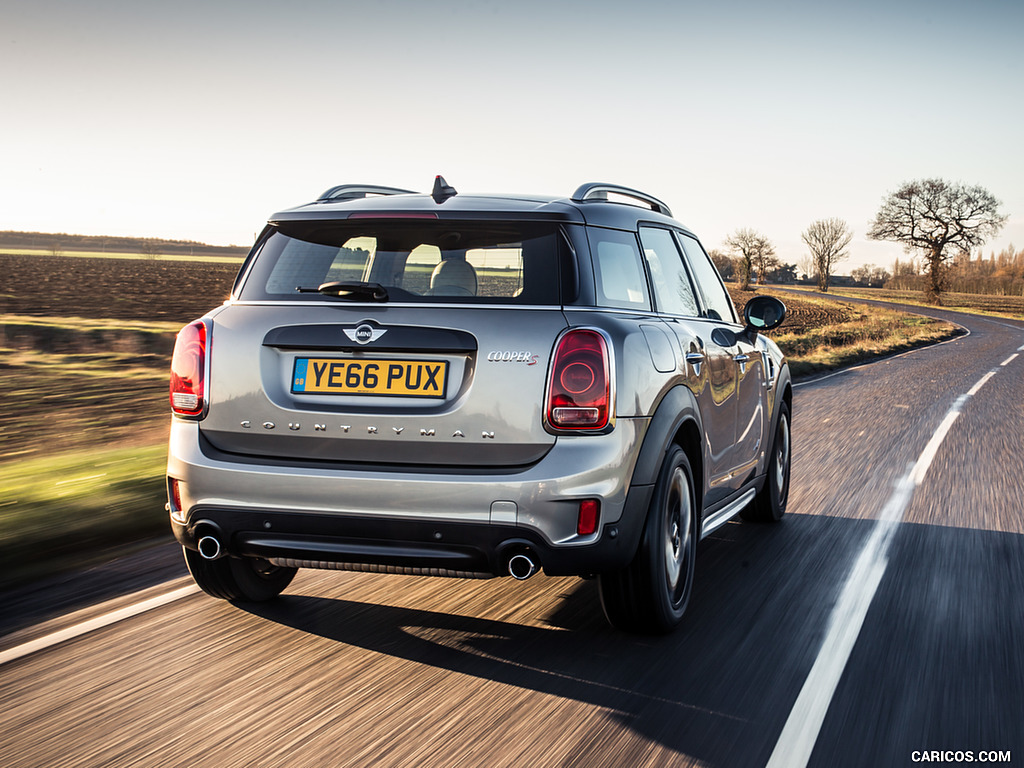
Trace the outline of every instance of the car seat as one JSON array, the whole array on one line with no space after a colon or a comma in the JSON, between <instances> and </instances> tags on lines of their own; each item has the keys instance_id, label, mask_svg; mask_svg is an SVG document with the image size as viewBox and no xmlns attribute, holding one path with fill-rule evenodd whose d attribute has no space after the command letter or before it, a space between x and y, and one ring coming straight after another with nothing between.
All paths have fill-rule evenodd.
<instances>
[{"instance_id":1,"label":"car seat","mask_svg":"<svg viewBox=\"0 0 1024 768\"><path fill-rule=\"evenodd\" d=\"M441 261L434 269L430 279L430 296L475 296L477 291L477 276L474 267L462 258L450 258Z\"/></svg>"}]
</instances>

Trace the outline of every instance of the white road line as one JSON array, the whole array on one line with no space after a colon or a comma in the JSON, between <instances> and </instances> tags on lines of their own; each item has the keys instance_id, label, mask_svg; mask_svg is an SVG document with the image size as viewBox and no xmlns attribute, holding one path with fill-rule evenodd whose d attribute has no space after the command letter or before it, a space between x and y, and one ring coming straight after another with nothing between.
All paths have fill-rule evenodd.
<instances>
[{"instance_id":1,"label":"white road line","mask_svg":"<svg viewBox=\"0 0 1024 768\"><path fill-rule=\"evenodd\" d=\"M1011 363L1015 359L1019 356L1016 352L1001 363L1001 367L1005 367Z\"/></svg>"},{"instance_id":2,"label":"white road line","mask_svg":"<svg viewBox=\"0 0 1024 768\"><path fill-rule=\"evenodd\" d=\"M914 490L922 484L939 448L966 403L996 372L991 370L965 394L958 397L943 419L916 462L898 482L892 495L882 510L873 530L854 563L831 615L826 637L780 735L766 768L805 768L811 756L829 707L888 563L888 552L894 533L901 522L914 494Z\"/></svg>"},{"instance_id":3,"label":"white road line","mask_svg":"<svg viewBox=\"0 0 1024 768\"><path fill-rule=\"evenodd\" d=\"M923 450L917 462L911 471L910 476L915 488L922 484L926 474L939 448L953 424L960 414L965 403L991 376L991 371L967 394L958 397ZM906 501L909 503L909 496ZM902 511L899 517L902 518Z\"/></svg>"},{"instance_id":4,"label":"white road line","mask_svg":"<svg viewBox=\"0 0 1024 768\"><path fill-rule=\"evenodd\" d=\"M6 663L107 626L197 593L200 589L195 585L189 585L178 589L108 613L0 652L0 665Z\"/></svg>"},{"instance_id":5,"label":"white road line","mask_svg":"<svg viewBox=\"0 0 1024 768\"><path fill-rule=\"evenodd\" d=\"M985 383L993 377L998 371L990 371L984 376L968 391L967 396L970 397L977 393Z\"/></svg>"}]
</instances>

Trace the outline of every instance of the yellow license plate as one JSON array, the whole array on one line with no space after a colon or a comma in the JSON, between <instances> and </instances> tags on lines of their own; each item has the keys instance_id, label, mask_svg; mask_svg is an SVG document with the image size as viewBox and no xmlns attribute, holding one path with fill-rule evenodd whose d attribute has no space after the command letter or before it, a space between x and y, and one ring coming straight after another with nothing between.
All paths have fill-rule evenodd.
<instances>
[{"instance_id":1,"label":"yellow license plate","mask_svg":"<svg viewBox=\"0 0 1024 768\"><path fill-rule=\"evenodd\" d=\"M296 394L368 395L441 398L445 396L448 368L447 361L435 361L388 359L365 360L314 358L299 357L295 360L291 391Z\"/></svg>"}]
</instances>

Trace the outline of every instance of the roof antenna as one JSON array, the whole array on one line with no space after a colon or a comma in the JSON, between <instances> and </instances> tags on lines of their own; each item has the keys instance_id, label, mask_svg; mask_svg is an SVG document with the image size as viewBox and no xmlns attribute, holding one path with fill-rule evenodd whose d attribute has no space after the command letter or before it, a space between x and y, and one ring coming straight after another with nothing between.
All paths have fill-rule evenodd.
<instances>
[{"instance_id":1,"label":"roof antenna","mask_svg":"<svg viewBox=\"0 0 1024 768\"><path fill-rule=\"evenodd\" d=\"M455 188L449 185L441 175L437 175L434 184L432 192L432 196L435 202L440 204L451 197L455 196L457 192Z\"/></svg>"}]
</instances>

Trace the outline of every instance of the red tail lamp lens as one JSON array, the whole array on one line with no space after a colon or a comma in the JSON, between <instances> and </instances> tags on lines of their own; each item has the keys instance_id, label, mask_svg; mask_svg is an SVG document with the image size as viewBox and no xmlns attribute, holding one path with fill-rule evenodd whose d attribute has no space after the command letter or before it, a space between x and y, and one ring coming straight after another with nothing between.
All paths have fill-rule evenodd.
<instances>
[{"instance_id":1,"label":"red tail lamp lens","mask_svg":"<svg viewBox=\"0 0 1024 768\"><path fill-rule=\"evenodd\" d=\"M181 329L177 337L171 365L170 388L170 402L173 413L183 416L198 416L203 413L205 406L205 368L208 349L208 334L206 325L201 321L197 321Z\"/></svg>"},{"instance_id":2,"label":"red tail lamp lens","mask_svg":"<svg viewBox=\"0 0 1024 768\"><path fill-rule=\"evenodd\" d=\"M600 430L608 425L610 418L610 371L608 350L605 338L594 330L581 329L568 332L561 338L556 349L548 395L546 412L549 424L559 429L588 430Z\"/></svg>"},{"instance_id":3,"label":"red tail lamp lens","mask_svg":"<svg viewBox=\"0 0 1024 768\"><path fill-rule=\"evenodd\" d=\"M568 392L574 394L582 394L592 387L596 377L593 369L587 363L581 362L574 362L563 370L560 380L562 387Z\"/></svg>"},{"instance_id":4,"label":"red tail lamp lens","mask_svg":"<svg viewBox=\"0 0 1024 768\"><path fill-rule=\"evenodd\" d=\"M581 536L589 536L596 532L598 523L600 506L598 500L585 500L580 502L578 518L577 534Z\"/></svg>"}]
</instances>

